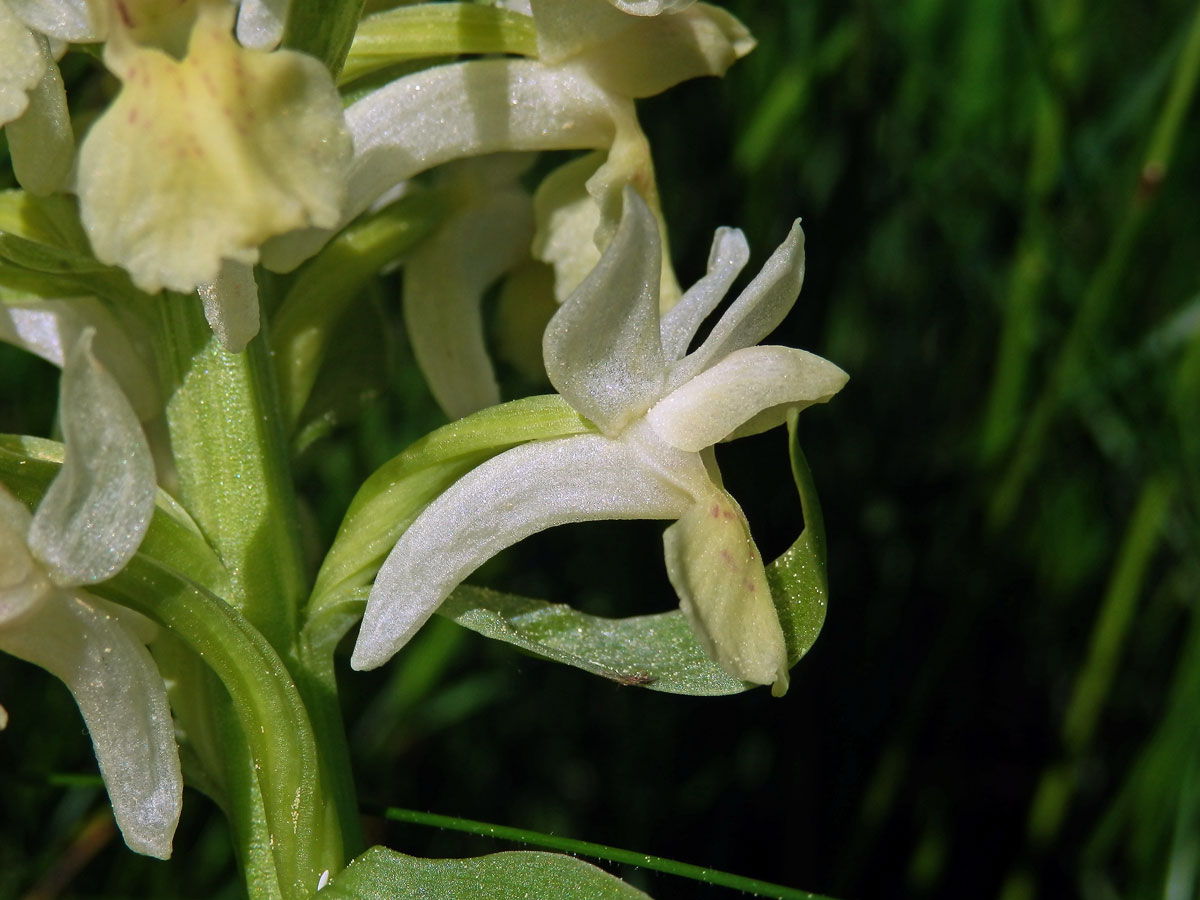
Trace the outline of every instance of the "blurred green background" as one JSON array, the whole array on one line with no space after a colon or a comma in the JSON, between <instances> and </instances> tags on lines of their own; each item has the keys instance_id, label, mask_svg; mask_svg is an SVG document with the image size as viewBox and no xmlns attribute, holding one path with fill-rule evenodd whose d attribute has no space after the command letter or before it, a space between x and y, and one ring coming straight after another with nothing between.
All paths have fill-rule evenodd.
<instances>
[{"instance_id":1,"label":"blurred green background","mask_svg":"<svg viewBox=\"0 0 1200 900\"><path fill-rule=\"evenodd\" d=\"M759 48L721 79L690 83L639 106L653 147L680 280L699 277L715 226L745 229L759 264L801 215L807 232L808 276L799 304L772 341L810 349L842 365L852 381L830 405L801 415L801 438L822 496L829 538L831 600L824 632L780 701L763 691L717 700L661 696L528 658L437 620L388 668L341 680L365 807L393 805L515 825L667 856L840 897L1194 897L1200 894L1200 420L1200 201L1194 175L1200 142L1192 95L1200 69L1197 9L1178 2L931 0L836 3L727 2L759 38ZM204 798L189 791L174 860L165 865L130 855L111 830L87 738L66 689L36 670L0 657L0 696L12 718L0 742L0 896L125 897L237 897L223 825ZM479 575L498 586L615 615L674 606L661 561L658 524L624 523L562 529L533 539ZM353 428L311 447L299 465L318 531L331 531L359 479L439 420L399 344L392 386ZM768 558L784 550L800 527L782 431L721 448L722 467ZM5 349L0 429L48 434L55 372ZM368 818L370 838L420 856L479 855L508 845ZM660 900L737 897L736 893L638 870L617 870Z\"/></svg>"}]
</instances>

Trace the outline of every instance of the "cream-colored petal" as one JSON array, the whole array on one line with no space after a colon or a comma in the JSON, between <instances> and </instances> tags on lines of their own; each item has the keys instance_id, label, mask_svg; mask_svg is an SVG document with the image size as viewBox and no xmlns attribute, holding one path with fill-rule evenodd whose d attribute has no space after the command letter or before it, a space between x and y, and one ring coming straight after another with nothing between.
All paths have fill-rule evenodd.
<instances>
[{"instance_id":1,"label":"cream-colored petal","mask_svg":"<svg viewBox=\"0 0 1200 900\"><path fill-rule=\"evenodd\" d=\"M661 344L657 295L660 275L660 249L658 223L643 200L630 186L624 191L625 209L618 231L597 265L550 321L543 340L543 353L550 381L569 404L611 436L617 434L663 394L666 368Z\"/></svg>"},{"instance_id":2,"label":"cream-colored petal","mask_svg":"<svg viewBox=\"0 0 1200 900\"><path fill-rule=\"evenodd\" d=\"M178 60L158 49L109 42L105 61L123 83L121 93L89 133L80 151L78 182L82 218L98 258L125 267L140 287L151 292L166 287L185 292L216 280L223 259L252 264L259 259L259 246L270 237L307 226L330 227L338 222L351 147L338 96L327 71L315 59L287 50L268 53L240 47L231 35L233 7L206 3L199 11L185 58Z\"/></svg>"},{"instance_id":3,"label":"cream-colored petal","mask_svg":"<svg viewBox=\"0 0 1200 900\"><path fill-rule=\"evenodd\" d=\"M24 21L29 28L61 42L80 43L89 43L103 40L107 33L108 3L94 0L3 0L16 16Z\"/></svg>"},{"instance_id":4,"label":"cream-colored petal","mask_svg":"<svg viewBox=\"0 0 1200 900\"><path fill-rule=\"evenodd\" d=\"M668 519L680 516L692 500L653 459L631 444L595 435L524 444L503 453L471 471L433 502L403 534L375 578L351 663L358 670L381 666L411 638L456 586L486 560L529 535L566 523L612 519Z\"/></svg>"},{"instance_id":5,"label":"cream-colored petal","mask_svg":"<svg viewBox=\"0 0 1200 900\"><path fill-rule=\"evenodd\" d=\"M600 85L622 96L638 98L656 95L681 82L697 77L722 75L733 63L751 51L756 43L748 30L734 16L719 8L701 3L665 16L653 11L629 15L604 0L534 0L532 8L538 32L539 57L551 64L571 59L584 66Z\"/></svg>"},{"instance_id":6,"label":"cream-colored petal","mask_svg":"<svg viewBox=\"0 0 1200 900\"><path fill-rule=\"evenodd\" d=\"M560 303L575 290L599 260L602 250L611 238L612 228L602 216L600 203L619 189L626 182L649 186L647 199L664 236L667 231L654 189L649 161L640 140L619 136L612 155L597 151L572 160L550 173L537 188L534 204L537 225L533 245L534 256L555 268L555 295ZM679 287L670 258L668 243L665 239L661 241L660 309L669 309L679 298Z\"/></svg>"},{"instance_id":7,"label":"cream-colored petal","mask_svg":"<svg viewBox=\"0 0 1200 900\"><path fill-rule=\"evenodd\" d=\"M25 24L12 13L4 2L0 1L0 61L0 119L0 127L13 121L24 113L29 103L28 93L34 89L42 78L45 65L35 36Z\"/></svg>"},{"instance_id":8,"label":"cream-colored petal","mask_svg":"<svg viewBox=\"0 0 1200 900\"><path fill-rule=\"evenodd\" d=\"M441 408L454 419L500 402L500 393L484 337L482 303L485 290L503 274L528 256L533 230L533 216L530 199L523 191L511 189L484 196L442 223L437 232L412 251L404 269L404 317L416 360Z\"/></svg>"},{"instance_id":9,"label":"cream-colored petal","mask_svg":"<svg viewBox=\"0 0 1200 900\"><path fill-rule=\"evenodd\" d=\"M587 191L586 183L604 163L605 154L599 150L567 162L545 177L535 193L534 204L537 225L532 250L537 258L553 266L555 274L555 295L560 303L575 290L600 259L601 253L593 238L600 224L600 208Z\"/></svg>"},{"instance_id":10,"label":"cream-colored petal","mask_svg":"<svg viewBox=\"0 0 1200 900\"><path fill-rule=\"evenodd\" d=\"M75 586L100 582L118 572L133 555L144 536L153 513L156 491L154 466L147 442L135 413L113 378L98 365L91 352L92 331L86 331L72 350L63 371L60 412L66 450L64 463L36 510L28 534L29 549L59 586Z\"/></svg>"},{"instance_id":11,"label":"cream-colored petal","mask_svg":"<svg viewBox=\"0 0 1200 900\"><path fill-rule=\"evenodd\" d=\"M182 776L164 682L145 646L135 637L115 607L87 594L52 591L23 618L0 627L0 649L48 670L64 682L76 700L89 731L118 825L129 847L139 853L164 859L171 856L172 840L182 805Z\"/></svg>"},{"instance_id":12,"label":"cream-colored petal","mask_svg":"<svg viewBox=\"0 0 1200 900\"><path fill-rule=\"evenodd\" d=\"M529 60L494 59L469 61L433 68L397 80L353 104L346 112L347 123L354 137L355 157L350 179L347 213L356 216L390 187L432 167L454 159L504 151L588 148L606 148L614 142L618 126L633 116L632 106L598 88L586 74L570 67L553 69Z\"/></svg>"},{"instance_id":13,"label":"cream-colored petal","mask_svg":"<svg viewBox=\"0 0 1200 900\"><path fill-rule=\"evenodd\" d=\"M664 533L664 549L668 575L695 634L712 658L729 674L749 682L774 685L773 693L782 694L787 685L787 655L784 637L766 579L765 568L740 507L728 493L714 486Z\"/></svg>"},{"instance_id":14,"label":"cream-colored petal","mask_svg":"<svg viewBox=\"0 0 1200 900\"><path fill-rule=\"evenodd\" d=\"M678 302L663 315L661 327L665 357L670 362L675 362L684 356L703 322L719 304L749 259L749 246L741 230L722 227L717 229L711 246L706 275L685 292Z\"/></svg>"},{"instance_id":15,"label":"cream-colored petal","mask_svg":"<svg viewBox=\"0 0 1200 900\"><path fill-rule=\"evenodd\" d=\"M19 183L31 194L46 195L66 188L74 154L74 136L69 115L65 89L46 37L35 36L43 66L42 76L29 94L29 107L21 117L9 123L6 130L14 173Z\"/></svg>"},{"instance_id":16,"label":"cream-colored petal","mask_svg":"<svg viewBox=\"0 0 1200 900\"><path fill-rule=\"evenodd\" d=\"M539 59L548 64L556 64L584 52L591 46L611 40L627 29L631 22L630 18L606 0L531 0L530 7L537 31Z\"/></svg>"},{"instance_id":17,"label":"cream-colored petal","mask_svg":"<svg viewBox=\"0 0 1200 900\"><path fill-rule=\"evenodd\" d=\"M222 263L217 279L212 283L198 286L197 292L202 301L206 319L224 348L231 353L240 353L258 332L260 327L258 293L252 266L225 259Z\"/></svg>"},{"instance_id":18,"label":"cream-colored petal","mask_svg":"<svg viewBox=\"0 0 1200 900\"><path fill-rule=\"evenodd\" d=\"M291 0L242 0L239 7L236 29L236 35L241 45L255 49L270 50L278 46L282 38Z\"/></svg>"},{"instance_id":19,"label":"cream-colored petal","mask_svg":"<svg viewBox=\"0 0 1200 900\"><path fill-rule=\"evenodd\" d=\"M848 379L846 373L827 360L802 350L779 346L755 346L734 352L666 396L648 411L647 418L657 434L670 445L686 451L696 452L729 437L766 410L772 411L772 421L759 421L760 431L773 424L781 424L787 407L800 408L827 401L843 387Z\"/></svg>"},{"instance_id":20,"label":"cream-colored petal","mask_svg":"<svg viewBox=\"0 0 1200 900\"><path fill-rule=\"evenodd\" d=\"M354 160L349 182L349 193L341 225L363 212L394 187L421 172L452 160L498 152L565 149L607 149L606 161L587 182L587 189L601 208L597 242L606 246L621 215L620 191L631 182L655 207L657 203L654 175L648 143L638 123L632 102L602 90L585 70L575 66L548 67L534 60L479 59L436 67L400 79L372 93L346 109L346 120L354 139ZM275 270L289 271L317 250L333 232L316 230L278 238L265 248L264 264Z\"/></svg>"},{"instance_id":21,"label":"cream-colored petal","mask_svg":"<svg viewBox=\"0 0 1200 900\"><path fill-rule=\"evenodd\" d=\"M709 334L697 349L673 365L669 377L671 389L678 387L717 361L737 350L756 345L780 324L794 305L802 285L805 271L804 234L797 219L785 240L766 262L758 274L720 318Z\"/></svg>"},{"instance_id":22,"label":"cream-colored petal","mask_svg":"<svg viewBox=\"0 0 1200 900\"><path fill-rule=\"evenodd\" d=\"M546 326L558 307L554 294L554 273L550 267L539 261L531 258L520 264L508 273L502 283L497 302L495 322L495 356L514 368L531 384L549 386L542 357L542 337Z\"/></svg>"},{"instance_id":23,"label":"cream-colored petal","mask_svg":"<svg viewBox=\"0 0 1200 900\"><path fill-rule=\"evenodd\" d=\"M616 8L632 15L645 16L656 16L666 13L673 13L685 10L692 6L695 0L606 0Z\"/></svg>"}]
</instances>

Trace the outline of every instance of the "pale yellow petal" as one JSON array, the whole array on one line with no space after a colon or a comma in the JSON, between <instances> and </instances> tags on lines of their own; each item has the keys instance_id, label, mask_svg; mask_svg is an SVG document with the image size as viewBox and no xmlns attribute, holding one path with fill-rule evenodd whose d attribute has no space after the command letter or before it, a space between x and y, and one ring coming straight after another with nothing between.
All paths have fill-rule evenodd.
<instances>
[{"instance_id":1,"label":"pale yellow petal","mask_svg":"<svg viewBox=\"0 0 1200 900\"><path fill-rule=\"evenodd\" d=\"M687 79L722 74L731 64L754 49L755 42L749 31L730 13L709 4L698 3L678 12L621 10L605 0L534 0L532 7L538 34L539 57L548 64L570 60L584 64L597 83L619 95L638 98L656 95Z\"/></svg>"},{"instance_id":2,"label":"pale yellow petal","mask_svg":"<svg viewBox=\"0 0 1200 900\"><path fill-rule=\"evenodd\" d=\"M663 535L667 572L697 638L716 662L730 674L747 682L774 685L774 693L783 693L787 684L787 651L782 629L771 597L761 556L752 538L744 514L732 496L713 485L711 492L701 498Z\"/></svg>"},{"instance_id":3,"label":"pale yellow petal","mask_svg":"<svg viewBox=\"0 0 1200 900\"><path fill-rule=\"evenodd\" d=\"M269 53L239 47L232 35L233 6L221 4L202 6L183 60L153 48L109 43L105 61L123 82L121 94L88 135L80 151L78 186L83 221L98 259L123 266L143 290L173 289L186 292L217 279L223 258L251 265L259 259L259 246L269 237L309 226L328 227L338 222L351 147L339 100L328 73L316 60L288 50Z\"/></svg>"}]
</instances>

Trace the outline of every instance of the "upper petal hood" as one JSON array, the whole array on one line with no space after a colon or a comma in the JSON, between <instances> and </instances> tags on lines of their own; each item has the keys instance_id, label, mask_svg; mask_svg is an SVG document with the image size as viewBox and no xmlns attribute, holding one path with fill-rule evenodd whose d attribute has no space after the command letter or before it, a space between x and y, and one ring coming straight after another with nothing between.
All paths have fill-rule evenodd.
<instances>
[{"instance_id":1,"label":"upper petal hood","mask_svg":"<svg viewBox=\"0 0 1200 900\"><path fill-rule=\"evenodd\" d=\"M618 231L600 261L548 324L543 345L547 372L556 389L577 410L597 424L606 434L615 434L644 411L662 394L665 372L658 311L660 252L657 222L647 206L631 187L624 191L625 208Z\"/></svg>"}]
</instances>

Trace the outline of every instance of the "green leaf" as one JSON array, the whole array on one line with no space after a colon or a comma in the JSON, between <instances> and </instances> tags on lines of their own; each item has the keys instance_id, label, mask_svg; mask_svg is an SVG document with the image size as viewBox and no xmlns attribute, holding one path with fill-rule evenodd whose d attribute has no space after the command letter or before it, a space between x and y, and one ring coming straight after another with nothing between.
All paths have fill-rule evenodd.
<instances>
[{"instance_id":1,"label":"green leaf","mask_svg":"<svg viewBox=\"0 0 1200 900\"><path fill-rule=\"evenodd\" d=\"M283 41L284 46L317 57L336 79L344 61L363 10L364 0L293 0L289 6Z\"/></svg>"},{"instance_id":2,"label":"green leaf","mask_svg":"<svg viewBox=\"0 0 1200 900\"><path fill-rule=\"evenodd\" d=\"M0 232L61 249L73 250L80 254L90 254L90 245L80 222L76 205L73 200L65 195L59 194L46 197L37 197L18 190L0 191Z\"/></svg>"},{"instance_id":3,"label":"green leaf","mask_svg":"<svg viewBox=\"0 0 1200 900\"><path fill-rule=\"evenodd\" d=\"M659 872L707 884L723 886L743 894L779 900L835 900L826 896L709 868L620 848L580 840L559 834L547 834L516 827L388 806L382 813L387 820L487 837L496 840L509 841L556 851Z\"/></svg>"},{"instance_id":4,"label":"green leaf","mask_svg":"<svg viewBox=\"0 0 1200 900\"><path fill-rule=\"evenodd\" d=\"M789 451L793 478L800 496L805 528L795 543L766 568L768 582L784 634L789 666L793 666L809 651L819 635L826 615L828 587L824 520L810 469L797 441L798 410L788 416Z\"/></svg>"},{"instance_id":5,"label":"green leaf","mask_svg":"<svg viewBox=\"0 0 1200 900\"><path fill-rule=\"evenodd\" d=\"M515 851L468 859L425 859L407 856L381 847L374 847L355 860L320 893L322 900L394 900L417 896L427 900L525 900L529 898L553 898L557 900L648 900L648 896L593 865L570 856L536 851Z\"/></svg>"},{"instance_id":6,"label":"green leaf","mask_svg":"<svg viewBox=\"0 0 1200 900\"><path fill-rule=\"evenodd\" d=\"M499 452L526 441L551 439L586 432L592 427L557 395L546 395L500 404L442 427L416 443L378 469L358 491L318 575L309 609L309 620L315 620L322 609L336 604L341 597L370 582L401 534L423 509L462 475Z\"/></svg>"},{"instance_id":7,"label":"green leaf","mask_svg":"<svg viewBox=\"0 0 1200 900\"><path fill-rule=\"evenodd\" d=\"M339 80L345 83L398 62L423 58L464 54L504 53L531 56L537 55L537 40L532 18L505 9L468 3L427 3L387 10L367 17L360 22Z\"/></svg>"},{"instance_id":8,"label":"green leaf","mask_svg":"<svg viewBox=\"0 0 1200 900\"><path fill-rule=\"evenodd\" d=\"M121 270L101 263L92 255L89 242L82 228L75 203L65 196L35 197L21 191L0 191L0 286L45 297L58 297L74 295L96 295L112 297L141 296Z\"/></svg>"},{"instance_id":9,"label":"green leaf","mask_svg":"<svg viewBox=\"0 0 1200 900\"><path fill-rule=\"evenodd\" d=\"M565 604L558 604L462 585L449 597L437 612L486 637L512 644L537 656L579 668L623 684L642 686L662 692L701 696L717 696L738 693L752 687L726 673L704 653L681 611L616 619L603 618L583 613Z\"/></svg>"}]
</instances>

